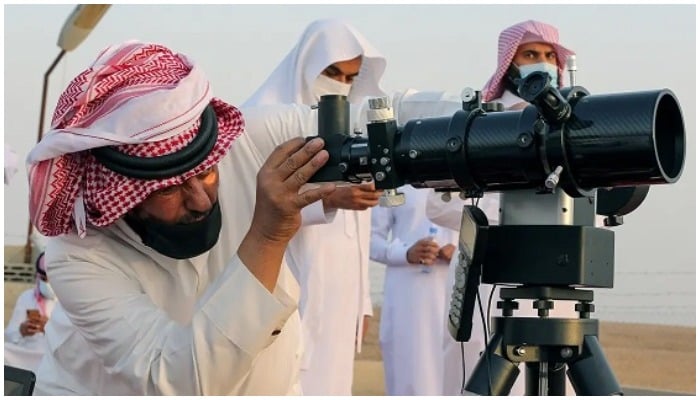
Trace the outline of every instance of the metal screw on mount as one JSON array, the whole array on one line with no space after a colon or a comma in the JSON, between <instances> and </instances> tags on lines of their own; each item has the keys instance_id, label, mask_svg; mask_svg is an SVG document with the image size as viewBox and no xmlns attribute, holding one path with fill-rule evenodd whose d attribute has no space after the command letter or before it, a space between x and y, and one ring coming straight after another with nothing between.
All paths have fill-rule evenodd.
<instances>
[{"instance_id":1,"label":"metal screw on mount","mask_svg":"<svg viewBox=\"0 0 700 400\"><path fill-rule=\"evenodd\" d=\"M561 349L560 354L563 357L561 358L567 359L572 357L573 355L573 351L570 347L566 347Z\"/></svg>"}]
</instances>

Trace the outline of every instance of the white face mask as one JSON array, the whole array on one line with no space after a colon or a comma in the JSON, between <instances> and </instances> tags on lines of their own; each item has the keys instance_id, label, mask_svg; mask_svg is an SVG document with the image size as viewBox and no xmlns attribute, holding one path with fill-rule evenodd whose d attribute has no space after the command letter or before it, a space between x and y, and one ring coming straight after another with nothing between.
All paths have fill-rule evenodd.
<instances>
[{"instance_id":1,"label":"white face mask","mask_svg":"<svg viewBox=\"0 0 700 400\"><path fill-rule=\"evenodd\" d=\"M524 65L518 67L520 72L521 78L524 78L533 72L539 71L548 73L551 79L550 83L553 88L558 88L558 70L557 66L544 62L545 63L540 63Z\"/></svg>"},{"instance_id":2,"label":"white face mask","mask_svg":"<svg viewBox=\"0 0 700 400\"><path fill-rule=\"evenodd\" d=\"M312 92L317 103L320 100L321 95L343 95L348 96L351 90L352 84L343 83L322 74L318 76L313 85Z\"/></svg>"},{"instance_id":3,"label":"white face mask","mask_svg":"<svg viewBox=\"0 0 700 400\"><path fill-rule=\"evenodd\" d=\"M42 280L39 280L39 290L41 294L44 298L53 300L56 297L54 292L50 284L49 283Z\"/></svg>"}]
</instances>

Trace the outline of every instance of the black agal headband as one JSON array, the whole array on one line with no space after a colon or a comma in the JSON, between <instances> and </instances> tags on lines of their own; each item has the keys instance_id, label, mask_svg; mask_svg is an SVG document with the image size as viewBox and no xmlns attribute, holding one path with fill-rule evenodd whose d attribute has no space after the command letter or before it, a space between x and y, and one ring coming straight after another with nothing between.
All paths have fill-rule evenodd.
<instances>
[{"instance_id":1,"label":"black agal headband","mask_svg":"<svg viewBox=\"0 0 700 400\"><path fill-rule=\"evenodd\" d=\"M188 171L195 167L205 160L215 145L218 135L218 126L216 114L210 103L202 113L201 122L197 135L187 146L173 153L155 157L148 158L128 155L119 151L113 146L100 147L90 150L96 159L108 169L125 176L138 179L164 179L179 175Z\"/></svg>"}]
</instances>

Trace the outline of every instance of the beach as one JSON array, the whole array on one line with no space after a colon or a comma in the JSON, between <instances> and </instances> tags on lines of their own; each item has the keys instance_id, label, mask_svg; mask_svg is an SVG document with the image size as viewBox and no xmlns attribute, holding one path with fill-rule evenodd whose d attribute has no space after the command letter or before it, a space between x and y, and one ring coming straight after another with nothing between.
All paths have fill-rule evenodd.
<instances>
[{"instance_id":1,"label":"beach","mask_svg":"<svg viewBox=\"0 0 700 400\"><path fill-rule=\"evenodd\" d=\"M688 394L695 394L695 328L645 324L618 323L605 321L600 323L600 333L599 338L605 355L622 387L647 389ZM361 353L357 355L355 363L353 391L353 395L384 395L383 369L378 338L380 307L375 307ZM16 297L23 290L33 286L25 283L5 282L5 326L10 318Z\"/></svg>"},{"instance_id":2,"label":"beach","mask_svg":"<svg viewBox=\"0 0 700 400\"><path fill-rule=\"evenodd\" d=\"M661 325L610 322L601 321L599 339L605 355L621 386L625 388L636 388L688 394L696 394L696 383L695 328ZM379 317L381 313L381 307L375 307L362 350L356 357L353 390L353 395L384 395L383 369L378 338Z\"/></svg>"},{"instance_id":3,"label":"beach","mask_svg":"<svg viewBox=\"0 0 700 400\"><path fill-rule=\"evenodd\" d=\"M623 388L635 388L686 394L696 394L696 343L694 326L677 326L665 324L633 323L613 322L606 320L600 322L599 339L607 360ZM381 305L375 303L374 310L362 348L362 353L356 355L353 389L353 395L384 395L384 379L381 352L378 340L379 320L381 313ZM30 283L4 281L5 309L5 327L11 316L17 296L24 290L34 286ZM33 266L21 264L22 248L14 246L5 246L6 279L8 275L8 269L19 267L26 270L29 277L33 276ZM372 292L373 301L377 302L381 301L381 282L383 282L383 269L371 268Z\"/></svg>"}]
</instances>

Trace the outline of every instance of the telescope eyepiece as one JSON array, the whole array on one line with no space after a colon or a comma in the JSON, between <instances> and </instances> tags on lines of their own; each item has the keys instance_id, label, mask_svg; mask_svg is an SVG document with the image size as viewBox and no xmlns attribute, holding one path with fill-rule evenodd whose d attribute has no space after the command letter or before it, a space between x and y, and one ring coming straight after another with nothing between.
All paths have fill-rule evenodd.
<instances>
[{"instance_id":1,"label":"telescope eyepiece","mask_svg":"<svg viewBox=\"0 0 700 400\"><path fill-rule=\"evenodd\" d=\"M529 103L533 104L538 110L541 116L550 124L559 124L564 122L571 116L571 107L558 90L551 86L549 73L541 71L535 71L519 81L518 92L519 96Z\"/></svg>"}]
</instances>

